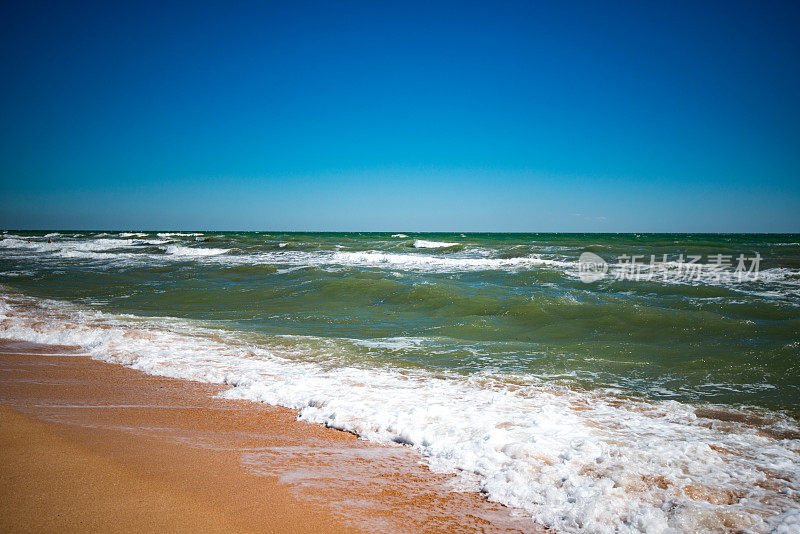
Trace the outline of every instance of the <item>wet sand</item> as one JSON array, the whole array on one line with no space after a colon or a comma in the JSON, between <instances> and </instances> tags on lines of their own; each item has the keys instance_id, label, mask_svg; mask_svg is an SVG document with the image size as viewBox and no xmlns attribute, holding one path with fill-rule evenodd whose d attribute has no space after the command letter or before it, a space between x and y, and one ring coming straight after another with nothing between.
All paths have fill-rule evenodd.
<instances>
[{"instance_id":1,"label":"wet sand","mask_svg":"<svg viewBox=\"0 0 800 534\"><path fill-rule=\"evenodd\" d=\"M0 531L101 531L137 532L157 530L303 532L540 532L528 519L471 491L455 491L453 476L432 473L421 464L418 455L405 447L370 444L349 434L298 421L292 410L249 402L215 398L222 386L155 377L124 367L92 360L78 349L0 339Z\"/></svg>"}]
</instances>

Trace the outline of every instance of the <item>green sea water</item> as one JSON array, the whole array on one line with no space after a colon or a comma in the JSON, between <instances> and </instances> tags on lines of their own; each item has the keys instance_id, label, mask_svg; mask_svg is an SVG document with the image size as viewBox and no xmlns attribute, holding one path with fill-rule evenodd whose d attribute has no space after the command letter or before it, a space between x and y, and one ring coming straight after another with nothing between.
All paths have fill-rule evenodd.
<instances>
[{"instance_id":1,"label":"green sea water","mask_svg":"<svg viewBox=\"0 0 800 534\"><path fill-rule=\"evenodd\" d=\"M531 375L579 389L615 388L624 393L647 398L775 409L800 414L800 234L490 234L203 232L113 232L85 231L25 232L8 230L0 238L0 283L2 292L66 301L107 313L189 319L313 361L370 367L414 368L470 374ZM579 276L579 258L583 252L595 253L613 266L604 278L587 284ZM613 275L619 257L641 256L647 265L640 279ZM760 255L759 270L742 279L734 273L739 255L749 260ZM680 277L680 262L696 255L703 266L692 277ZM726 261L719 271L708 264L721 253Z\"/></svg>"}]
</instances>

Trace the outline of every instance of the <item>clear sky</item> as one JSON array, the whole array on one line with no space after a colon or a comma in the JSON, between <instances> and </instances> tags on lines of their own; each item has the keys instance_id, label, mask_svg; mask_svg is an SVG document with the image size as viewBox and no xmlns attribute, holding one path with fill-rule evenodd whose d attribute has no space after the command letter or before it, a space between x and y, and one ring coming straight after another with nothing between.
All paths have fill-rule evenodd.
<instances>
[{"instance_id":1,"label":"clear sky","mask_svg":"<svg viewBox=\"0 0 800 534\"><path fill-rule=\"evenodd\" d=\"M419 2L56 2L5 1L0 8L0 228L492 231L741 231L800 232L800 3L756 2Z\"/></svg>"}]
</instances>

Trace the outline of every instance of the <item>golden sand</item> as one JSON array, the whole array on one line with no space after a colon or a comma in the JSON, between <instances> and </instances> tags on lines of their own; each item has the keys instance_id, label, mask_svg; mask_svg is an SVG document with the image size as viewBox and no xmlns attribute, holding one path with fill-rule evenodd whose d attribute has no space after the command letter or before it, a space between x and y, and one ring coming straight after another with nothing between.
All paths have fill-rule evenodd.
<instances>
[{"instance_id":1,"label":"golden sand","mask_svg":"<svg viewBox=\"0 0 800 534\"><path fill-rule=\"evenodd\" d=\"M474 492L454 492L453 477L428 472L414 452L401 446L380 446L357 439L352 435L297 421L292 410L249 402L214 398L221 386L154 377L127 368L91 360L77 349L0 340L0 532L88 531L138 532L158 530L260 532L454 532L535 531L530 521L497 504L487 502Z\"/></svg>"}]
</instances>

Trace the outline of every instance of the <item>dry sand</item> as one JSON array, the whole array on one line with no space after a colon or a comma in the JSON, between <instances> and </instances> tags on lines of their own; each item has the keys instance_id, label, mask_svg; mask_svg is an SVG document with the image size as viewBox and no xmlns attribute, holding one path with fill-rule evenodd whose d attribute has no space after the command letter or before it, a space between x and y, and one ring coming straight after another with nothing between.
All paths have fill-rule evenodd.
<instances>
[{"instance_id":1,"label":"dry sand","mask_svg":"<svg viewBox=\"0 0 800 534\"><path fill-rule=\"evenodd\" d=\"M124 367L93 361L74 347L58 347L0 339L0 532L60 532L73 531L143 532L156 530L296 532L454 532L535 531L530 521L497 504L487 502L474 492L453 492L453 477L428 472L414 452L401 446L381 446L358 440L352 435L297 421L292 410L249 402L214 398L221 386L154 377Z\"/></svg>"}]
</instances>

